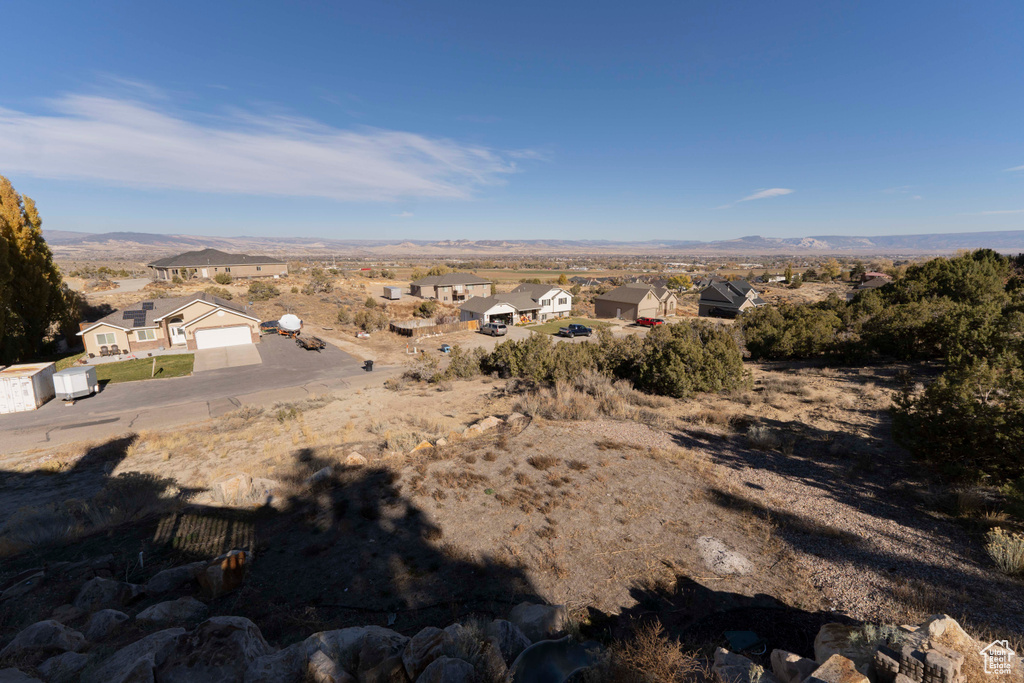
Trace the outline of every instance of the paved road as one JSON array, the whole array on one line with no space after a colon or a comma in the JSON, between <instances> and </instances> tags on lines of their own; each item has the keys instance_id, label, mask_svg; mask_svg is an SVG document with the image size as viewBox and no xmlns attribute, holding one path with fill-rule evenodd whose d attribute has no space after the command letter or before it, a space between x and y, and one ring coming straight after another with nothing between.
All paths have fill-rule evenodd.
<instances>
[{"instance_id":1,"label":"paved road","mask_svg":"<svg viewBox=\"0 0 1024 683\"><path fill-rule=\"evenodd\" d=\"M196 350L194 356L193 373L207 372L220 369L256 365L262 363L262 357L256 344L245 344L233 346Z\"/></svg>"},{"instance_id":2,"label":"paved road","mask_svg":"<svg viewBox=\"0 0 1024 683\"><path fill-rule=\"evenodd\" d=\"M290 401L347 387L351 381L365 374L358 360L330 345L321 352L302 350L289 338L267 335L260 344L263 364L212 370L188 377L150 380L110 385L96 395L80 400L70 407L55 399L35 411L0 416L0 431L5 436L0 443L0 452L13 452L83 439L101 438L133 430L157 428L215 417L247 404L266 404L278 401ZM381 380L380 373L374 372L372 376Z\"/></svg>"}]
</instances>

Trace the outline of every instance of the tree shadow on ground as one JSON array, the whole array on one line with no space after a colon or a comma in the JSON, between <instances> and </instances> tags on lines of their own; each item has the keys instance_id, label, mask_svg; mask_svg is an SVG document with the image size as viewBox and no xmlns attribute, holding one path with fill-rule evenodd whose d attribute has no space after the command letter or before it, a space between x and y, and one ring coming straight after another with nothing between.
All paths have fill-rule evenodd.
<instances>
[{"instance_id":1,"label":"tree shadow on ground","mask_svg":"<svg viewBox=\"0 0 1024 683\"><path fill-rule=\"evenodd\" d=\"M635 586L629 592L637 604L617 614L608 614L590 609L590 628L597 637L627 640L639 625L657 621L663 626L667 636L679 640L685 649L701 651L704 656L713 657L714 647L733 649L725 636L726 631L753 631L762 639L765 647L763 654L758 655L759 647L743 654L770 670L770 654L773 649L781 649L814 658L814 638L823 624L830 623L856 624L860 623L841 614L827 611L810 612L789 606L766 594L745 595L727 591L716 591L687 577L678 576L673 585Z\"/></svg>"},{"instance_id":2,"label":"tree shadow on ground","mask_svg":"<svg viewBox=\"0 0 1024 683\"><path fill-rule=\"evenodd\" d=\"M162 569L212 557L233 548L251 549L256 556L242 588L209 602L210 613L246 616L258 624L268 640L284 646L320 630L375 623L411 635L426 625L445 625L469 616L502 617L520 600L539 600L523 569L489 556L472 557L446 541L427 513L401 495L395 472L381 467L345 467L318 457L309 448L295 451L279 491L260 506L230 507L188 504L188 491L179 500L168 481L134 473L132 515L119 516L97 510L84 520L79 534L45 538L5 560L0 572L0 584L33 567L51 567L51 577L15 610L0 616L0 630L16 630L47 616L56 606L71 602L82 582L58 579L70 565L77 569L100 557L113 555L102 574L142 584ZM66 472L3 473L1 481L19 480L23 485L83 478L73 484L79 492L92 491L89 505L116 507L117 501L105 494L127 478L109 476L134 439L129 437L104 444ZM163 595L143 599L139 607L177 596ZM0 536L15 531L7 524Z\"/></svg>"}]
</instances>

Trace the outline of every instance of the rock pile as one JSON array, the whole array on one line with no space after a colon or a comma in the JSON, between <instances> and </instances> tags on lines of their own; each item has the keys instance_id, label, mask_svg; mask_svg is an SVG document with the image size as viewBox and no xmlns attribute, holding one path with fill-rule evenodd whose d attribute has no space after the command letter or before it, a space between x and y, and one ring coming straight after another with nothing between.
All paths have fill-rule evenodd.
<instances>
[{"instance_id":1,"label":"rock pile","mask_svg":"<svg viewBox=\"0 0 1024 683\"><path fill-rule=\"evenodd\" d=\"M410 638L388 628L369 626L318 632L280 651L268 644L255 624L242 617L216 616L197 623L207 613L207 605L191 596L157 602L139 610L131 605L174 590L230 590L236 588L253 556L239 549L209 561L166 570L154 575L144 586L98 577L88 580L79 591L74 605L61 612L66 618L84 622L83 633L51 618L26 627L0 650L0 659L21 664L21 668L0 669L0 681L111 683L153 680L171 683L279 683L313 681L320 683L451 683L505 679L513 662L534 642L563 636L567 623L566 607L525 603L514 608L507 619L425 628ZM135 629L124 633L155 630L111 652L110 639L119 635L128 623ZM134 618L116 607L135 613Z\"/></svg>"},{"instance_id":2,"label":"rock pile","mask_svg":"<svg viewBox=\"0 0 1024 683\"><path fill-rule=\"evenodd\" d=\"M969 658L979 658L985 646L965 633L953 618L938 614L919 626L882 627L827 624L821 628L814 642L814 660L780 650L771 652L771 672L766 672L752 660L720 648L716 651L713 671L719 683L966 683L965 664Z\"/></svg>"}]
</instances>

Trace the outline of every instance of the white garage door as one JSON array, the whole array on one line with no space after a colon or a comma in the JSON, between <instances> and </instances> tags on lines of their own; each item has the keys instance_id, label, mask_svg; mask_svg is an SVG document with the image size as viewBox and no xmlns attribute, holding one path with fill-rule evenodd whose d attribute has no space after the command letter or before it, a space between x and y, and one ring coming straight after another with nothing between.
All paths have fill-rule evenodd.
<instances>
[{"instance_id":1,"label":"white garage door","mask_svg":"<svg viewBox=\"0 0 1024 683\"><path fill-rule=\"evenodd\" d=\"M253 343L249 326L239 326L214 329L197 330L195 334L197 348L201 349L225 347Z\"/></svg>"}]
</instances>

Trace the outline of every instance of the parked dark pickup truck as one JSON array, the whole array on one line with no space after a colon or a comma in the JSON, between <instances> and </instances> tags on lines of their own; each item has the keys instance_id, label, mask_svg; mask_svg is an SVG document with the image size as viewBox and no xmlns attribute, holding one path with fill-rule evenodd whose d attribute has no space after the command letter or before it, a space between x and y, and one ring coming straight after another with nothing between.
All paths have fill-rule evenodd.
<instances>
[{"instance_id":1,"label":"parked dark pickup truck","mask_svg":"<svg viewBox=\"0 0 1024 683\"><path fill-rule=\"evenodd\" d=\"M576 336L584 336L589 337L592 333L592 328L579 324L571 324L565 327L560 328L558 335L561 336L572 338Z\"/></svg>"}]
</instances>

